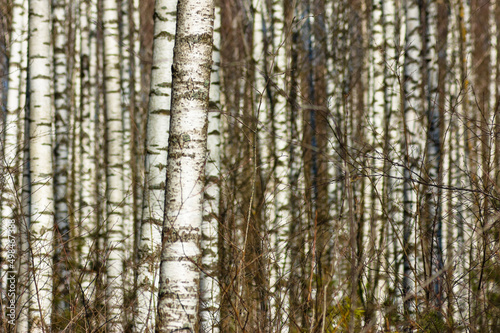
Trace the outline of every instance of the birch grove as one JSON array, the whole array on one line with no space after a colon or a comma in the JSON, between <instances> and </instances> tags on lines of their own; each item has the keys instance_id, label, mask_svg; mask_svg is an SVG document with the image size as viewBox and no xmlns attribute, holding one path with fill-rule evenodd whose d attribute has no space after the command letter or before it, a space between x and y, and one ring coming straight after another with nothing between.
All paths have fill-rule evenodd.
<instances>
[{"instance_id":1,"label":"birch grove","mask_svg":"<svg viewBox=\"0 0 500 333\"><path fill-rule=\"evenodd\" d=\"M496 332L500 330L499 226L500 160L500 4L486 0L306 0L203 0L100 0L0 0L0 262L1 332L171 332Z\"/></svg>"}]
</instances>

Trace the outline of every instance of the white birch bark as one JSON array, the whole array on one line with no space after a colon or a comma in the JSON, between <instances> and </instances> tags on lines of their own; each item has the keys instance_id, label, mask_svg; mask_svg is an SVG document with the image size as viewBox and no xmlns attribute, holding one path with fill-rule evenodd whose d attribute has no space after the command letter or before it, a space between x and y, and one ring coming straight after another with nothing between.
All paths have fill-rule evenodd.
<instances>
[{"instance_id":1,"label":"white birch bark","mask_svg":"<svg viewBox=\"0 0 500 333\"><path fill-rule=\"evenodd\" d=\"M83 0L75 0L75 3L70 12L75 19L70 22L72 31L74 32L74 47L70 56L72 58L72 65L70 77L71 79L71 92L69 95L72 100L70 107L70 130L72 134L70 136L70 179L69 183L70 191L71 218L70 225L69 238L74 239L80 238L82 221L81 201L82 181L81 177L82 161L82 154L81 137L82 131L81 106L82 95L81 66L81 41L80 10L80 2Z\"/></svg>"},{"instance_id":2,"label":"white birch bark","mask_svg":"<svg viewBox=\"0 0 500 333\"><path fill-rule=\"evenodd\" d=\"M106 182L107 211L106 230L107 237L106 266L107 279L106 292L106 310L107 328L109 332L123 332L123 303L124 299L123 278L124 246L123 239L123 202L124 198L123 191L123 120L121 104L119 31L118 26L118 8L116 0L105 0L103 4L104 64L104 79L106 111L107 161Z\"/></svg>"},{"instance_id":3,"label":"white birch bark","mask_svg":"<svg viewBox=\"0 0 500 333\"><path fill-rule=\"evenodd\" d=\"M264 46L266 37L264 27L265 3L261 0L252 0L253 18L253 36L252 55L255 66L254 99L255 99L254 106L258 121L258 132L259 148L262 162L261 169L266 178L270 170L270 150L268 144L270 142L271 122L266 91L267 87L266 82L266 75Z\"/></svg>"},{"instance_id":4,"label":"white birch bark","mask_svg":"<svg viewBox=\"0 0 500 333\"><path fill-rule=\"evenodd\" d=\"M372 289L368 291L368 300L372 318L371 326L380 329L380 325L383 325L383 319L379 305L384 294L385 277L381 268L382 254L385 244L385 229L387 224L382 212L383 175L384 157L383 151L385 132L383 124L385 112L385 93L386 53L386 40L384 20L384 1L374 0L371 13L372 17L371 28L371 33L369 75L370 79L369 92L370 92L369 101L370 111L368 117L368 138L370 147L367 164L370 176L365 190L366 214L364 237L366 237L367 248L365 248L367 264L369 268L367 276L368 284Z\"/></svg>"},{"instance_id":5,"label":"white birch bark","mask_svg":"<svg viewBox=\"0 0 500 333\"><path fill-rule=\"evenodd\" d=\"M455 165L452 169L456 171L452 184L461 187L470 187L470 177L462 175L462 170L470 169L468 149L470 136L468 123L470 115L470 98L469 71L471 67L471 47L470 2L459 0L456 4L456 13L454 17L458 20L456 30L458 35L457 40L457 61L459 69L457 74L458 90L457 98L460 102L457 106L457 131L454 138L456 148L450 152L454 155ZM471 248L472 236L474 227L470 209L467 204L473 197L466 193L460 193L456 198L454 206L456 216L457 236L457 255L453 257L457 262L456 276L463 276L456 285L454 291L457 307L455 318L459 324L465 327L470 323L471 313L471 308L468 303L469 297L469 278L466 273L470 269L472 255L465 255Z\"/></svg>"},{"instance_id":6,"label":"white birch bark","mask_svg":"<svg viewBox=\"0 0 500 333\"><path fill-rule=\"evenodd\" d=\"M401 65L400 55L397 50L401 44L400 36L405 34L398 31L399 26L398 1L382 1L385 42L384 95L384 132L383 155L384 160L383 173L383 187L382 194L383 219L386 225L382 235L385 239L384 246L380 249L384 251L382 264L380 268L385 276L384 284L379 295L379 301L388 300L397 304L401 304L401 300L395 300L396 287L400 278L399 266L398 261L402 259L399 255L402 244L399 229L402 219L400 208L402 204L402 188L401 175L393 163L401 159L397 143L401 137L400 130L402 117L398 111L401 105L400 94L401 90L397 78L401 76L400 63ZM390 310L390 305L383 310Z\"/></svg>"},{"instance_id":7,"label":"white birch bark","mask_svg":"<svg viewBox=\"0 0 500 333\"><path fill-rule=\"evenodd\" d=\"M420 12L418 2L414 0L410 0L405 3L406 25L404 70L404 119L402 149L404 153L403 186L403 261L403 293L405 313L410 319L415 310L415 299L413 294L416 290L417 277L416 266L416 241L417 215L416 208L417 192L415 189L419 186L413 180L419 177L418 169L421 163L420 159L424 151L418 139L423 137L421 122L423 105L422 101L421 80L422 82L421 61L422 39L420 32Z\"/></svg>"},{"instance_id":8,"label":"white birch bark","mask_svg":"<svg viewBox=\"0 0 500 333\"><path fill-rule=\"evenodd\" d=\"M292 138L289 133L288 122L289 120L284 92L286 88L285 72L287 64L286 62L285 43L286 36L284 28L284 1L276 0L272 4L272 33L273 57L271 61L271 68L273 76L273 96L274 115L273 119L274 129L274 172L274 206L273 237L271 245L274 252L275 260L272 264L270 285L272 289L274 304L272 315L273 323L277 331L288 332L289 328L288 314L290 310L289 305L288 285L290 270L290 259L288 255L288 242L290 227L292 220L290 209L291 190L289 168L289 143Z\"/></svg>"},{"instance_id":9,"label":"white birch bark","mask_svg":"<svg viewBox=\"0 0 500 333\"><path fill-rule=\"evenodd\" d=\"M131 104L131 75L131 46L129 16L129 1L121 1L120 43L121 59L120 65L121 67L121 94L123 121L123 191L124 198L123 205L123 224L124 258L124 263L126 267L130 267L133 263L134 247L134 209L133 205L134 197L134 192L132 184L132 166L131 123L131 114L130 110ZM124 291L127 297L133 293L134 276L133 271L128 270L124 270ZM129 304L125 304L127 320L130 318Z\"/></svg>"},{"instance_id":10,"label":"white birch bark","mask_svg":"<svg viewBox=\"0 0 500 333\"><path fill-rule=\"evenodd\" d=\"M18 299L16 311L17 318L15 332L20 333L28 332L29 326L29 264L28 237L30 194L29 163L28 164L29 154L29 124L28 113L26 109L28 58L28 45L29 13L25 10L22 17L23 24L22 33L23 39L21 49L24 56L21 62L20 99L19 129L17 153L20 157L23 163L22 172L18 180L21 185L17 193L18 197L21 198L21 206L20 217L18 225L19 235L18 239L19 243L17 267L18 267L17 295Z\"/></svg>"},{"instance_id":11,"label":"white birch bark","mask_svg":"<svg viewBox=\"0 0 500 333\"><path fill-rule=\"evenodd\" d=\"M67 306L62 298L64 294L68 293L67 285L69 274L67 265L68 243L69 237L68 184L68 174L70 169L69 162L69 129L70 123L68 87L67 38L68 31L67 12L67 1L54 1L53 17L54 37L54 95L55 118L55 149L54 153L55 157L54 161L55 165L54 186L55 212L55 221L57 228L56 240L55 273L55 277L57 294L61 296L57 300L56 309L61 310Z\"/></svg>"},{"instance_id":12,"label":"white birch bark","mask_svg":"<svg viewBox=\"0 0 500 333\"><path fill-rule=\"evenodd\" d=\"M148 116L146 144L145 179L141 232L139 248L139 269L137 281L137 315L135 322L137 332L153 331L155 324L159 275L159 264L161 248L161 229L164 213L167 157L170 121L171 89L173 54L176 23L176 16L177 0L163 0L156 2L155 7L154 39L153 46L153 61L151 79L151 87L148 110Z\"/></svg>"},{"instance_id":13,"label":"white birch bark","mask_svg":"<svg viewBox=\"0 0 500 333\"><path fill-rule=\"evenodd\" d=\"M198 331L199 284L200 274L199 268L201 256L200 242L203 211L202 206L204 179L204 165L206 154L207 122L208 100L213 39L213 0L187 0L178 2L176 38L173 67L172 115L170 129L166 192L161 261L157 328L157 332L186 331Z\"/></svg>"},{"instance_id":14,"label":"white birch bark","mask_svg":"<svg viewBox=\"0 0 500 333\"><path fill-rule=\"evenodd\" d=\"M446 128L443 146L446 150L443 162L443 181L446 185L460 188L465 168L463 163L464 151L463 138L464 120L461 113L462 105L458 101L463 98L463 93L460 89L460 70L461 66L460 53L460 7L459 2L455 2L450 9L449 23L446 50L449 56L449 66L451 70L447 72L447 95L449 95L449 101L445 107L451 111L444 114L444 123ZM461 203L462 194L458 191L446 191L443 196L445 211L443 215L443 241L445 245L443 249L443 260L446 264L446 287L447 313L447 317L453 320L457 326L463 326L464 310L467 302L464 296L467 289L464 276L465 258L464 252L460 252L463 248L464 215L463 214L464 208Z\"/></svg>"},{"instance_id":15,"label":"white birch bark","mask_svg":"<svg viewBox=\"0 0 500 333\"><path fill-rule=\"evenodd\" d=\"M220 63L220 45L221 25L220 8L217 4L214 9L214 27L210 95L207 137L207 155L205 169L205 181L203 211L202 238L201 242L202 254L202 272L200 285L201 291L200 317L201 321L201 332L219 333L220 329L219 325L220 319L220 276L218 268L219 258L218 249L219 227L220 172L221 137L220 128L221 113L220 92L220 77L219 73Z\"/></svg>"},{"instance_id":16,"label":"white birch bark","mask_svg":"<svg viewBox=\"0 0 500 333\"><path fill-rule=\"evenodd\" d=\"M96 69L95 29L92 23L91 12L95 10L96 4L88 3L85 1L80 1L80 15L81 41L82 91L81 127L83 128L81 135L82 166L81 173L82 188L81 195L81 210L82 222L80 235L81 239L80 261L81 277L81 287L85 300L83 304L92 306L95 295L95 279L96 275L94 271L96 263L95 251L96 247L97 215L96 186L95 145L95 118L96 114L95 109L96 105L95 101Z\"/></svg>"},{"instance_id":17,"label":"white birch bark","mask_svg":"<svg viewBox=\"0 0 500 333\"><path fill-rule=\"evenodd\" d=\"M24 125L24 121L20 121L21 111L24 106L24 101L22 100L21 87L23 73L22 68L23 57L26 57L26 53L23 49L23 43L27 38L24 17L28 15L25 6L26 2L23 0L18 0L13 2L12 15L13 18L9 59L8 78L8 85L5 118L1 133L2 139L0 145L0 155L3 152L1 168L5 182L2 185L0 213L1 223L1 237L0 241L1 247L0 252L2 265L0 269L1 279L1 283L0 287L2 291L1 298L6 305L6 301L7 279L6 271L13 271L13 269L9 269L9 264L7 255L9 240L9 234L7 230L15 218L21 216L21 198L18 193L21 186L19 174L22 174L22 155L19 150L19 146L22 146L23 141L19 141L20 127ZM20 224L16 222L16 227Z\"/></svg>"},{"instance_id":18,"label":"white birch bark","mask_svg":"<svg viewBox=\"0 0 500 333\"><path fill-rule=\"evenodd\" d=\"M32 257L31 259L33 279L30 284L30 318L31 332L44 332L50 330L52 309L53 245L54 211L52 153L52 125L54 121L52 112L51 89L52 76L51 67L51 24L50 20L51 10L51 4L49 0L30 0L29 13L29 59L30 131L30 160L31 187L30 232L29 239Z\"/></svg>"}]
</instances>

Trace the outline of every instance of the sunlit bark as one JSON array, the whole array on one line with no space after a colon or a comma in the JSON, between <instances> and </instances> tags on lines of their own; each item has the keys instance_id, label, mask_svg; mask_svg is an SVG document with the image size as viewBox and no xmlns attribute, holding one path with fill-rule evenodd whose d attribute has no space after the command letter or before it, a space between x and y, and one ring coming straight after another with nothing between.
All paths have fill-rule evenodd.
<instances>
[{"instance_id":1,"label":"sunlit bark","mask_svg":"<svg viewBox=\"0 0 500 333\"><path fill-rule=\"evenodd\" d=\"M33 278L30 282L30 332L43 332L50 330L52 309L53 292L52 288L53 268L53 243L54 213L53 177L52 154L52 126L53 120L51 94L51 53L50 49L51 41L51 26L50 22L51 4L49 0L30 0L29 11L29 92L30 100L29 115L30 123L29 136L30 153L29 164L31 188L30 197L30 231L29 238L31 254L31 268Z\"/></svg>"},{"instance_id":2,"label":"sunlit bark","mask_svg":"<svg viewBox=\"0 0 500 333\"><path fill-rule=\"evenodd\" d=\"M151 89L149 101L146 146L145 179L141 233L139 248L139 269L137 281L137 314L135 322L137 332L153 331L155 323L159 275L159 264L161 245L161 227L164 214L167 156L170 121L171 87L172 75L171 68L173 60L174 39L175 33L177 0L156 1L153 49L153 62L151 78Z\"/></svg>"},{"instance_id":3,"label":"sunlit bark","mask_svg":"<svg viewBox=\"0 0 500 333\"><path fill-rule=\"evenodd\" d=\"M214 4L212 0L200 1L185 0L178 3L177 14L176 43L174 49L174 59L172 67L172 105L168 154L164 226L163 224L158 303L158 314L156 330L160 332L181 331L198 331L199 288L201 251L200 246L203 211L202 205L204 180L204 167L206 155L208 97L209 93L213 37L213 10Z\"/></svg>"},{"instance_id":4,"label":"sunlit bark","mask_svg":"<svg viewBox=\"0 0 500 333\"><path fill-rule=\"evenodd\" d=\"M121 105L120 66L120 59L118 19L118 9L116 0L107 0L103 2L104 74L105 99L106 107L106 132L107 162L106 179L107 184L106 193L107 203L106 226L107 242L106 246L107 250L106 267L107 278L106 293L106 310L107 328L109 332L118 332L123 331L123 305L124 300L123 279L124 248L123 225L123 153L123 118Z\"/></svg>"}]
</instances>

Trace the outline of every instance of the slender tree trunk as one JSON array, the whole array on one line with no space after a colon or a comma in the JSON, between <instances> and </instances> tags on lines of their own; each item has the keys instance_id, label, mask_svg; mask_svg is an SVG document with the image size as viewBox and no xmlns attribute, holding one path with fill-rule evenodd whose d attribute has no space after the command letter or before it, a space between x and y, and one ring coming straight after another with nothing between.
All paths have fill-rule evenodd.
<instances>
[{"instance_id":1,"label":"slender tree trunk","mask_svg":"<svg viewBox=\"0 0 500 333\"><path fill-rule=\"evenodd\" d=\"M95 274L97 256L95 254L97 247L97 224L98 216L96 192L96 175L97 175L95 154L96 116L96 42L95 29L93 21L97 4L80 1L80 24L82 36L81 41L82 93L81 125L83 130L81 137L82 167L81 171L82 189L81 195L82 223L80 235L80 267L82 271L80 277L81 289L77 290L83 299L83 304L87 312L95 305L96 287L96 272ZM89 324L94 325L93 318Z\"/></svg>"},{"instance_id":2,"label":"slender tree trunk","mask_svg":"<svg viewBox=\"0 0 500 333\"><path fill-rule=\"evenodd\" d=\"M113 332L123 331L123 305L124 300L123 277L124 248L123 237L123 120L121 104L120 67L120 50L118 22L118 9L116 0L107 0L103 2L104 52L104 78L106 113L106 129L107 171L106 176L107 186L106 190L107 206L106 233L107 237L106 268L107 277L106 296L106 315L108 331Z\"/></svg>"},{"instance_id":3,"label":"slender tree trunk","mask_svg":"<svg viewBox=\"0 0 500 333\"><path fill-rule=\"evenodd\" d=\"M386 219L382 218L383 169L384 165L383 141L384 135L384 119L386 100L385 96L386 88L385 75L388 58L386 54L387 37L384 33L386 28L384 24L385 20L384 6L383 1L374 0L372 10L370 55L371 59L369 67L370 82L369 89L371 93L369 98L370 112L368 116L369 142L369 149L367 153L367 163L369 176L365 197L367 214L367 220L365 224L365 236L367 240L366 258L369 269L368 274L367 307L366 319L371 321L372 327L379 329L384 320L381 314L381 309L378 303L381 298L385 298L384 292L385 278L382 268L382 254L385 247Z\"/></svg>"},{"instance_id":4,"label":"slender tree trunk","mask_svg":"<svg viewBox=\"0 0 500 333\"><path fill-rule=\"evenodd\" d=\"M198 323L200 264L201 254L200 243L203 212L202 205L204 180L204 166L206 154L208 100L213 39L213 0L199 1L187 0L178 2L176 38L176 44L174 49L172 104L172 114L170 130L167 172L165 217L162 235L162 254L161 256L157 332L183 331L190 332L199 330Z\"/></svg>"},{"instance_id":5,"label":"slender tree trunk","mask_svg":"<svg viewBox=\"0 0 500 333\"><path fill-rule=\"evenodd\" d=\"M161 229L164 213L167 157L170 121L170 113L172 76L171 67L173 60L174 39L175 33L177 0L172 0L156 1L153 49L153 62L151 78L151 88L149 101L146 145L145 178L141 232L139 247L139 270L137 280L137 316L135 322L137 332L153 331L155 324L159 275L159 266L161 246Z\"/></svg>"},{"instance_id":6,"label":"slender tree trunk","mask_svg":"<svg viewBox=\"0 0 500 333\"><path fill-rule=\"evenodd\" d=\"M288 291L288 285L290 270L290 262L288 241L290 236L291 222L290 201L292 193L290 187L290 175L288 166L290 146L288 142L292 139L288 126L290 122L285 96L286 84L285 72L287 67L286 54L286 44L287 34L285 30L284 13L284 1L274 0L272 6L272 35L273 57L271 61L272 79L272 94L274 146L274 172L273 176L275 180L274 209L275 214L273 228L276 236L271 245L275 253L276 260L273 264L273 272L274 280L270 283L275 301L275 315L273 323L276 331L288 332L289 328L288 314L290 310L290 303Z\"/></svg>"},{"instance_id":7,"label":"slender tree trunk","mask_svg":"<svg viewBox=\"0 0 500 333\"><path fill-rule=\"evenodd\" d=\"M200 311L201 323L201 332L207 332L218 333L220 329L220 281L218 243L219 235L220 167L221 136L220 129L221 114L220 91L220 78L219 74L220 64L220 7L216 3L214 15L214 38L210 93L210 107L208 116L207 159L205 169L205 183L203 208L204 212L202 230L202 274L200 286L201 290L201 307Z\"/></svg>"},{"instance_id":8,"label":"slender tree trunk","mask_svg":"<svg viewBox=\"0 0 500 333\"><path fill-rule=\"evenodd\" d=\"M29 237L33 279L30 284L30 323L32 332L43 332L50 331L53 294L52 285L53 259L54 197L53 193L52 140L52 126L53 120L51 94L51 66L50 62L51 28L50 20L51 10L51 4L49 0L30 0L30 10L29 25L30 29L29 46L29 72L30 124L30 157L29 161L31 178L30 232Z\"/></svg>"},{"instance_id":9,"label":"slender tree trunk","mask_svg":"<svg viewBox=\"0 0 500 333\"><path fill-rule=\"evenodd\" d=\"M426 56L427 71L426 97L427 121L428 125L426 136L426 167L424 176L426 181L426 206L422 217L424 228L423 232L424 242L427 246L424 259L428 264L426 268L426 276L429 280L428 294L429 300L432 305L432 311L440 312L444 301L443 284L442 231L441 206L442 205L440 185L442 185L442 171L443 149L442 140L443 105L439 97L445 94L445 83L439 71L447 64L437 59L442 53L438 46L443 40L442 36L438 31L438 22L445 20L446 16L438 16L438 4L433 1L428 1L426 8Z\"/></svg>"},{"instance_id":10,"label":"slender tree trunk","mask_svg":"<svg viewBox=\"0 0 500 333\"><path fill-rule=\"evenodd\" d=\"M132 83L134 87L131 97L131 104L133 104L131 117L132 125L133 152L141 158L135 158L135 168L133 174L134 196L135 224L135 247L139 248L142 217L142 204L144 188L145 145L144 144L145 132L144 130L146 121L143 115L145 114L142 99L142 91L141 76L143 69L142 60L140 56L141 50L141 8L139 0L131 0L132 12L132 34L131 38L132 48Z\"/></svg>"},{"instance_id":11,"label":"slender tree trunk","mask_svg":"<svg viewBox=\"0 0 500 333\"><path fill-rule=\"evenodd\" d=\"M131 58L132 54L131 50L130 30L129 1L122 0L120 4L120 51L121 59L120 66L121 100L123 128L123 172L122 176L123 188L123 231L124 253L124 263L125 267L129 267L133 266L134 252L134 194L132 168L133 160L131 127L131 105L133 108L133 103L131 103L131 95L134 88L131 84ZM124 300L132 300L134 291L134 275L132 271L124 270L123 274L124 288ZM128 302L124 304L123 310L128 326L132 321L132 304Z\"/></svg>"},{"instance_id":12,"label":"slender tree trunk","mask_svg":"<svg viewBox=\"0 0 500 333\"><path fill-rule=\"evenodd\" d=\"M19 154L19 146L23 147L23 142L20 138L21 126L24 126L24 119L20 118L25 102L21 93L22 88L21 84L27 80L22 80L22 75L27 73L22 71L22 62L27 53L23 49L23 43L27 38L26 31L23 26L25 22L24 18L27 14L24 0L13 2L12 15L13 19L12 34L12 43L10 47L8 75L8 84L6 112L1 134L0 152L2 159L1 169L5 180L2 184L1 203L1 247L0 251L1 255L1 296L2 304L7 304L7 272L14 269L9 269L10 261L13 257L8 256L8 249L6 245L10 243L8 230L13 221L18 225L22 215L21 198L17 195L21 186L19 174L22 174L22 154Z\"/></svg>"},{"instance_id":13,"label":"slender tree trunk","mask_svg":"<svg viewBox=\"0 0 500 333\"><path fill-rule=\"evenodd\" d=\"M16 291L18 299L16 306L16 327L15 332L20 333L28 332L29 326L29 281L30 277L29 262L30 257L29 253L28 238L30 214L30 188L31 184L29 174L29 113L26 108L27 98L28 46L29 41L28 34L28 22L29 18L28 11L25 11L22 20L23 24L22 33L23 38L21 50L24 55L21 64L20 101L19 127L18 140L19 144L17 148L23 165L21 174L19 178L19 183L22 184L17 194L21 201L21 207L20 216L18 224L18 235L17 239L19 242L17 268L18 266L18 278Z\"/></svg>"},{"instance_id":14,"label":"slender tree trunk","mask_svg":"<svg viewBox=\"0 0 500 333\"><path fill-rule=\"evenodd\" d=\"M415 295L417 282L416 251L416 233L418 214L417 203L418 193L415 189L419 186L413 180L419 180L419 171L423 149L420 140L422 136L421 114L423 104L421 86L422 79L421 58L422 43L419 5L417 0L407 0L405 4L406 26L404 72L403 131L404 138L401 148L404 153L403 184L403 287L403 299L406 324L410 324L415 308Z\"/></svg>"},{"instance_id":15,"label":"slender tree trunk","mask_svg":"<svg viewBox=\"0 0 500 333\"><path fill-rule=\"evenodd\" d=\"M68 288L69 271L67 265L68 261L67 254L68 254L69 226L68 194L69 152L69 121L70 119L69 108L70 99L68 95L68 73L67 48L68 40L67 1L55 1L53 10L54 18L53 22L54 32L54 87L55 127L55 164L54 187L56 235L55 278L55 292L58 294L55 307L56 311L60 314L68 305L63 295L68 295Z\"/></svg>"},{"instance_id":16,"label":"slender tree trunk","mask_svg":"<svg viewBox=\"0 0 500 333\"><path fill-rule=\"evenodd\" d=\"M477 164L477 169L472 175L474 188L488 194L491 182L490 173L490 152L491 148L490 135L491 113L490 106L491 52L490 42L491 38L489 24L484 24L490 21L490 1L482 0L471 0L471 38L473 43L472 52L472 62L474 70L472 77L472 89L474 101L471 106L473 143L472 150L476 151L476 159L470 162ZM485 298L488 288L487 276L489 251L488 246L490 242L488 233L484 231L491 218L489 211L489 200L481 196L475 197L475 204L477 209L475 226L477 234L474 244L478 248L472 255L480 261L475 273L476 278L473 282L474 310L472 324L474 329L481 331L487 331L487 317L480 314L487 312L487 302Z\"/></svg>"}]
</instances>

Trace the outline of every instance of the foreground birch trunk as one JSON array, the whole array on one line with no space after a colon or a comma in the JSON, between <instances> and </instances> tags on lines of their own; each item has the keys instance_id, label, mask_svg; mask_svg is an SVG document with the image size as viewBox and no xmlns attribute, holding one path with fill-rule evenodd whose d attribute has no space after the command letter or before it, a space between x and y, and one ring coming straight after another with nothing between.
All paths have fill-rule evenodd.
<instances>
[{"instance_id":1,"label":"foreground birch trunk","mask_svg":"<svg viewBox=\"0 0 500 333\"><path fill-rule=\"evenodd\" d=\"M203 212L202 206L204 179L204 166L206 154L208 98L209 92L212 49L213 19L213 0L187 0L178 2L176 40L174 52L172 101L168 160L167 167L166 202L162 239L162 248L160 270L160 283L157 328L158 332L184 331L193 332L198 331L198 321L200 265L201 254L200 243Z\"/></svg>"},{"instance_id":2,"label":"foreground birch trunk","mask_svg":"<svg viewBox=\"0 0 500 333\"><path fill-rule=\"evenodd\" d=\"M137 316L135 322L137 332L153 331L155 322L158 286L158 265L161 248L161 228L164 212L166 174L165 170L167 163L168 135L170 123L171 83L172 77L171 68L173 57L177 0L156 1L155 14L153 52L153 63L151 77L151 88L149 104L146 144L145 181L140 243L139 248L139 270L137 280Z\"/></svg>"},{"instance_id":3,"label":"foreground birch trunk","mask_svg":"<svg viewBox=\"0 0 500 333\"><path fill-rule=\"evenodd\" d=\"M51 10L51 4L49 0L31 0L29 14L29 63L30 129L29 136L30 154L29 165L31 177L31 207L30 212L31 218L30 233L29 237L32 257L31 261L33 278L30 282L30 315L31 332L43 332L50 331L53 293L52 292L54 207L53 188L52 143L52 125L54 121L52 113L51 88L52 77L50 60L51 30L50 18Z\"/></svg>"},{"instance_id":4,"label":"foreground birch trunk","mask_svg":"<svg viewBox=\"0 0 500 333\"><path fill-rule=\"evenodd\" d=\"M123 287L123 262L124 258L123 235L123 126L122 118L120 75L120 51L117 4L116 0L105 0L103 4L104 44L104 84L105 88L106 120L107 169L106 173L107 187L106 191L107 203L107 218L106 222L107 248L106 272L107 276L106 299L107 311L106 313L108 332L123 332L123 317L122 312L124 292Z\"/></svg>"}]
</instances>

